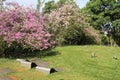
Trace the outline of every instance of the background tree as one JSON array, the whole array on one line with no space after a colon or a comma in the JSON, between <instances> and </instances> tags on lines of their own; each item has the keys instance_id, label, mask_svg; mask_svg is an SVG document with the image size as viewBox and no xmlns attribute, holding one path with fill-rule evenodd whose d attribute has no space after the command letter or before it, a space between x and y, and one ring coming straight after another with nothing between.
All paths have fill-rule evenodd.
<instances>
[{"instance_id":1,"label":"background tree","mask_svg":"<svg viewBox=\"0 0 120 80\"><path fill-rule=\"evenodd\" d=\"M52 10L57 9L58 6L57 5L54 0L50 0L52 1L47 1L49 2L45 3L45 7L43 8L43 12L46 13L50 13Z\"/></svg>"},{"instance_id":2,"label":"background tree","mask_svg":"<svg viewBox=\"0 0 120 80\"><path fill-rule=\"evenodd\" d=\"M112 34L112 38L115 40L118 45L120 45L120 37L119 28L120 30L119 26L120 22L119 23L120 17L120 11L119 13L120 7L120 1L118 0L90 0L87 4L85 8L84 9L85 13L87 13L91 15L89 21L90 24L96 29L100 30L102 29L101 26L103 25L107 25L108 23L112 23L113 28L111 34Z\"/></svg>"},{"instance_id":3,"label":"background tree","mask_svg":"<svg viewBox=\"0 0 120 80\"><path fill-rule=\"evenodd\" d=\"M70 3L75 4L74 0L60 0L57 2L54 1L56 0L50 0L52 1L47 1L49 2L45 3L45 7L43 9L43 13L51 13L51 11L52 11L59 8L66 3Z\"/></svg>"}]
</instances>

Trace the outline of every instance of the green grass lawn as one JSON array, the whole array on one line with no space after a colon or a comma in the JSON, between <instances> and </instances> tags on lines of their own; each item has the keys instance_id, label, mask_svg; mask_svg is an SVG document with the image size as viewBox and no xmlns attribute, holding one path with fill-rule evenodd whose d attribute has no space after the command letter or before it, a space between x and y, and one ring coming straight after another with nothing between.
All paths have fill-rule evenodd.
<instances>
[{"instance_id":1,"label":"green grass lawn","mask_svg":"<svg viewBox=\"0 0 120 80\"><path fill-rule=\"evenodd\" d=\"M10 68L16 70L17 72L9 74L6 75L15 79L13 80L120 80L120 59L117 60L113 59L113 56L116 55L120 58L120 48L116 47L112 47L98 46L67 46L63 47L58 47L52 50L60 53L57 55L44 57L41 59L49 63L50 63L51 67L58 68L60 68L64 71L55 73L48 75L44 74L39 72L34 69L32 69L30 70L23 67L17 62L13 59L0 59L0 68ZM95 58L91 58L91 54L94 53L98 56ZM39 55L38 57L40 57Z\"/></svg>"}]
</instances>

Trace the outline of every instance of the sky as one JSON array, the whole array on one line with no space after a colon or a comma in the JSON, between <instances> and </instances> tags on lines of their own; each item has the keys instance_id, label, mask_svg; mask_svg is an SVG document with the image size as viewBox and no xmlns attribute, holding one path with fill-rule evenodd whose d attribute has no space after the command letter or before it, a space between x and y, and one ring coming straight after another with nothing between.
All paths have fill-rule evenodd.
<instances>
[{"instance_id":1,"label":"sky","mask_svg":"<svg viewBox=\"0 0 120 80\"><path fill-rule=\"evenodd\" d=\"M37 2L37 0L7 0L7 2L13 2L11 1L17 2L22 5L27 6L31 6L32 5L35 9ZM89 0L75 0L75 1L80 8L83 8ZM46 2L51 0L45 0ZM58 0L56 0L56 1L57 1Z\"/></svg>"}]
</instances>

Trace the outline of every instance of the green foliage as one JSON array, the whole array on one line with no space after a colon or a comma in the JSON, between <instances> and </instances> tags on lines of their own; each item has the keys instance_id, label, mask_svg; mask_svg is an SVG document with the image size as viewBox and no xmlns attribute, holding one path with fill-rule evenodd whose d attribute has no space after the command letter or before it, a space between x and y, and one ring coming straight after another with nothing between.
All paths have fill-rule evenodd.
<instances>
[{"instance_id":1,"label":"green foliage","mask_svg":"<svg viewBox=\"0 0 120 80\"><path fill-rule=\"evenodd\" d=\"M96 29L101 30L101 25L103 25L109 22L112 22L113 27L112 34L113 35L111 35L118 45L120 45L120 37L119 33L120 29L119 27L120 23L120 1L118 0L90 0L87 4L83 11L86 13L90 14L90 16L88 20L89 23Z\"/></svg>"},{"instance_id":2,"label":"green foliage","mask_svg":"<svg viewBox=\"0 0 120 80\"><path fill-rule=\"evenodd\" d=\"M103 43L101 44L108 45L109 44L108 37L104 36L103 37L102 35L101 40Z\"/></svg>"},{"instance_id":3,"label":"green foliage","mask_svg":"<svg viewBox=\"0 0 120 80\"><path fill-rule=\"evenodd\" d=\"M54 0L50 0L52 1L47 1L49 2L45 3L45 7L43 8L43 12L46 13L50 13L52 10L57 9L57 5Z\"/></svg>"},{"instance_id":4,"label":"green foliage","mask_svg":"<svg viewBox=\"0 0 120 80\"><path fill-rule=\"evenodd\" d=\"M5 43L1 37L0 38L0 56L4 56L4 53L7 46L6 45L6 41Z\"/></svg>"},{"instance_id":5,"label":"green foliage","mask_svg":"<svg viewBox=\"0 0 120 80\"><path fill-rule=\"evenodd\" d=\"M113 23L114 28L113 26L113 33L112 31L113 37L116 43L120 45L120 19L117 19L119 20L115 20Z\"/></svg>"},{"instance_id":6,"label":"green foliage","mask_svg":"<svg viewBox=\"0 0 120 80\"><path fill-rule=\"evenodd\" d=\"M28 52L28 49L26 49L26 52L23 51L25 50L22 46L20 46L21 45L14 42L12 45L8 45L9 44L0 37L0 57L12 57L13 55L15 56L15 55L22 55L20 53L23 53L23 54ZM24 53L23 53L24 52ZM19 54L18 54L19 53Z\"/></svg>"},{"instance_id":7,"label":"green foliage","mask_svg":"<svg viewBox=\"0 0 120 80\"><path fill-rule=\"evenodd\" d=\"M55 10L59 8L66 3L70 3L75 4L74 0L60 0L57 2L54 1L56 0L51 0L52 1L48 1L46 4L45 2L45 7L43 9L43 13L50 13L54 10Z\"/></svg>"}]
</instances>

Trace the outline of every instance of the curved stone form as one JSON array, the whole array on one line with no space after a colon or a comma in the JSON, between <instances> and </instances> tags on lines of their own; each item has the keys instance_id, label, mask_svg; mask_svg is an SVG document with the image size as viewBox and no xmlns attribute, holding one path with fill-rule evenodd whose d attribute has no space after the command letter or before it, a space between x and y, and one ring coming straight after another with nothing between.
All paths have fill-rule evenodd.
<instances>
[{"instance_id":1,"label":"curved stone form","mask_svg":"<svg viewBox=\"0 0 120 80\"><path fill-rule=\"evenodd\" d=\"M34 68L38 71L48 74L55 73L53 72L58 72L59 70L52 68L48 68L49 66L49 64L45 62L44 62L41 60L37 58L32 60L31 60L17 59L17 61L21 63L22 66L29 68L29 69Z\"/></svg>"},{"instance_id":2,"label":"curved stone form","mask_svg":"<svg viewBox=\"0 0 120 80\"><path fill-rule=\"evenodd\" d=\"M53 68L48 68L37 66L36 69L37 70L47 74L52 74L50 73L58 72Z\"/></svg>"},{"instance_id":3,"label":"curved stone form","mask_svg":"<svg viewBox=\"0 0 120 80\"><path fill-rule=\"evenodd\" d=\"M19 62L26 61L24 59L17 59L15 60Z\"/></svg>"},{"instance_id":4,"label":"curved stone form","mask_svg":"<svg viewBox=\"0 0 120 80\"><path fill-rule=\"evenodd\" d=\"M30 69L35 67L38 66L34 63L26 61L21 61L22 66L26 67Z\"/></svg>"}]
</instances>

